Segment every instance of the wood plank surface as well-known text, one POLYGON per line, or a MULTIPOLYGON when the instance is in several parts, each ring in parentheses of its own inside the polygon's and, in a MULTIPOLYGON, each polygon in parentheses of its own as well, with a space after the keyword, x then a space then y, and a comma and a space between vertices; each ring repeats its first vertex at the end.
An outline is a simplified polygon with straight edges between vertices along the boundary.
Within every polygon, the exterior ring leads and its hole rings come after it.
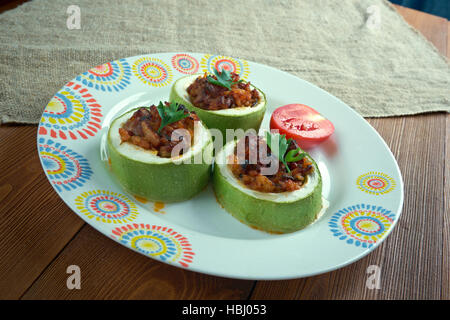
MULTIPOLYGON (((442 270, 444 270, 442 282, 442 294, 441 298, 448 300, 450 299, 450 115, 446 115, 446 133, 445 156, 444 173, 445 171, 444 182, 444 213, 443 236, 443 265, 442 270)), ((449 41, 450 39, 450 22, 449 24, 449 41)), ((450 55, 450 48, 447 53, 450 55)), ((450 46, 450 41, 448 43, 450 46)))
POLYGON ((170 266, 131 251, 123 246, 109 239, 86 224, 77 236, 52 263, 38 280, 23 297, 23 299, 247 299, 253 284, 252 281, 235 280, 206 275, 170 266), (78 265, 81 271, 81 290, 68 290, 66 284, 68 275, 66 271, 68 266, 73 264, 78 265))
POLYGON ((395 5, 397 10, 409 24, 417 30, 440 51, 443 55, 447 55, 447 43, 449 23, 447 19, 440 17, 432 15, 405 7, 395 5))
MULTIPOLYGON (((0 298, 47 299, 288 299, 450 299, 450 250, 449 165, 450 121, 448 115, 436 113, 416 116, 368 119, 389 145, 399 163, 405 185, 405 201, 402 215, 396 227, 384 243, 365 258, 342 269, 314 277, 283 281, 246 281, 209 276, 169 266, 135 253, 114 242, 87 225, 70 210, 52 189, 41 168, 36 149, 36 126, 0 126, 0 240, 0 298), (66 286, 67 267, 72 264, 81 266, 81 290, 68 290, 66 286), (368 265, 381 266, 381 289, 370 290, 366 286, 368 265)), ((402 7, 397 7, 400 13, 444 54, 450 55, 450 25, 447 20, 402 7)))
POLYGON ((377 249, 361 260, 345 268, 326 274, 303 279, 284 281, 258 281, 251 299, 422 299, 439 299, 444 295, 441 291, 443 273, 448 272, 444 267, 443 255, 449 256, 450 252, 443 252, 443 239, 442 228, 444 221, 443 198, 444 155, 445 119, 443 115, 431 114, 404 118, 371 119, 370 122, 382 136, 390 147, 399 164, 405 184, 405 200, 402 215, 392 233, 377 249), (366 283, 368 276, 366 272, 369 265, 378 265, 381 269, 381 286, 379 290, 366 288, 366 283), (417 157, 417 148, 421 148, 421 157, 417 157), (419 174, 424 168, 427 167, 427 174, 419 174))
POLYGON ((67 206, 55 192, 49 183, 40 164, 36 144, 37 126, 0 126, 0 226, 0 299, 18 299, 72 238, 84 224, 67 206))
POLYGON ((80 231, 85 223, 73 213, 55 192, 45 176, 39 161, 36 143, 37 126, 0 126, 0 170, 2 174, 0 178, 0 243, 0 299, 19 299, 32 286, 24 298, 28 299, 97 298, 118 298, 202 299, 247 299, 255 282, 208 276, 168 266, 132 252, 102 235, 87 225, 80 231), (67 267, 73 264, 79 265, 83 273, 83 290, 68 290, 66 286, 67 267), (123 289, 124 283, 132 283, 144 279, 148 280, 130 287, 128 291, 123 289))
MULTIPOLYGON (((407 117, 396 117, 373 119, 367 119, 381 135, 391 149, 399 164, 405 184, 405 200, 402 215, 395 229, 382 245, 360 261, 337 271, 309 278, 285 281, 258 281, 252 294, 251 299, 448 299, 450 295, 449 280, 450 267, 449 262, 450 251, 449 240, 449 216, 448 183, 449 169, 446 161, 449 157, 449 116, 441 113, 407 117), (381 286, 379 290, 365 287, 368 276, 366 272, 368 265, 378 265, 381 269, 381 286), (444 189, 444 175, 447 175, 447 185, 444 189)), ((396 6, 407 22, 422 33, 441 53, 450 57, 448 38, 449 22, 445 19, 402 7, 396 6)))
POLYGON ((11 10, 28 1, 29 0, 2 0, 2 2, 0 4, 0 13, 5 12, 3 11, 11 10))

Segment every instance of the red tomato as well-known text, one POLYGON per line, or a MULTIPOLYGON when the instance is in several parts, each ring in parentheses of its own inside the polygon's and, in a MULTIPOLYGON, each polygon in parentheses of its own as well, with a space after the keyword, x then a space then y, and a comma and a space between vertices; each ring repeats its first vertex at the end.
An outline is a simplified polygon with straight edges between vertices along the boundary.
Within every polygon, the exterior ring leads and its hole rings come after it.
POLYGON ((270 126, 271 130, 278 129, 280 134, 285 134, 287 138, 295 139, 301 148, 307 149, 312 147, 327 139, 334 131, 334 125, 315 110, 305 105, 299 104, 287 104, 276 109, 271 116, 270 126))

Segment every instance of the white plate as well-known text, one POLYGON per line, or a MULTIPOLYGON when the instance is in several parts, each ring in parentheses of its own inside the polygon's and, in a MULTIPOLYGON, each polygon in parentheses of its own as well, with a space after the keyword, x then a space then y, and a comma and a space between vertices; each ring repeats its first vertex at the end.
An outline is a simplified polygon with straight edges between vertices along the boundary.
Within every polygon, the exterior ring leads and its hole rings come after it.
POLYGON ((37 137, 41 163, 50 182, 58 194, 76 214, 105 235, 133 250, 178 267, 214 275, 246 279, 284 279, 310 276, 340 268, 365 256, 380 244, 392 230, 399 218, 403 202, 403 183, 397 163, 386 144, 378 134, 362 117, 341 101, 316 86, 289 74, 267 66, 228 57, 192 53, 186 54, 162 53, 132 57, 111 62, 92 69, 78 76, 58 91, 46 107, 41 120, 37 137), (161 210, 161 204, 142 201, 124 191, 110 172, 104 150, 105 136, 112 119, 137 106, 156 104, 161 100, 168 100, 170 89, 175 80, 186 74, 208 71, 214 66, 231 68, 245 79, 249 80, 266 94, 269 105, 261 128, 267 128, 271 112, 277 107, 291 103, 308 104, 335 124, 335 132, 329 140, 310 152, 319 165, 323 178, 323 196, 330 202, 330 207, 320 219, 303 230, 291 234, 275 235, 252 229, 236 220, 217 204, 211 186, 189 201, 166 205, 161 210))

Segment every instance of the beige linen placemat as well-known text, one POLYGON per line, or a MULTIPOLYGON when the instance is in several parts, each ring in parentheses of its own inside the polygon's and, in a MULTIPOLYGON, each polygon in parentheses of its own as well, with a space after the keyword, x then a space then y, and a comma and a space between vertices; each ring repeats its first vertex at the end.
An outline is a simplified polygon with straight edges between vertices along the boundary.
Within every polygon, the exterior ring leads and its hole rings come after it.
POLYGON ((0 122, 37 123, 44 108, 53 95, 67 82, 88 69, 112 60, 144 53, 171 52, 198 52, 227 55, 273 66, 316 84, 344 101, 364 116, 377 117, 439 111, 450 112, 450 68, 447 60, 429 43, 409 26, 385 0, 269 1, 102 1, 83 0, 53 1, 35 0, 0 15, 0 122), (68 7, 75 4, 80 8, 80 29, 67 29, 68 7))

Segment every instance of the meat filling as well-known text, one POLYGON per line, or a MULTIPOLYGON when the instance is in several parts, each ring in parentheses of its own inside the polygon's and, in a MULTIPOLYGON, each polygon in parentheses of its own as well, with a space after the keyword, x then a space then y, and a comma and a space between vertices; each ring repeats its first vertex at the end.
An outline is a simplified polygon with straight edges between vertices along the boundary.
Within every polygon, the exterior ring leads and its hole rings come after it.
MULTIPOLYGON (((191 101, 196 107, 207 110, 217 110, 241 107, 252 107, 258 104, 261 99, 259 93, 256 89, 251 89, 250 82, 240 82, 239 75, 235 73, 231 73, 231 77, 233 82, 230 89, 208 82, 206 72, 204 75, 197 78, 187 89, 191 101)), ((217 76, 212 76, 213 78, 217 80, 217 76)))
MULTIPOLYGON (((198 116, 194 113, 190 113, 183 105, 178 105, 178 109, 184 110, 184 113, 190 115, 188 117, 167 125, 158 133, 161 122, 161 118, 155 105, 148 107, 141 107, 119 128, 119 132, 122 143, 127 142, 148 150, 156 151, 158 156, 166 158, 170 158, 174 147, 180 143, 184 143, 184 148, 180 148, 180 155, 192 145, 194 137, 194 129, 195 121, 199 120, 198 116), (172 135, 173 131, 177 129, 185 129, 190 135, 191 141, 186 142, 182 140, 188 135, 172 135)), ((166 106, 170 105, 166 101, 166 106)))
MULTIPOLYGON (((289 162, 288 165, 290 171, 289 173, 282 162, 275 158, 278 163, 278 171, 272 175, 265 175, 261 174, 261 168, 270 166, 270 162, 261 158, 264 152, 257 152, 262 148, 266 148, 267 153, 267 157, 275 157, 275 155, 271 154, 270 149, 263 138, 255 136, 247 136, 239 141, 234 153, 228 160, 228 164, 234 176, 242 182, 247 187, 256 191, 265 192, 278 193, 297 190, 301 188, 306 183, 308 174, 313 172, 314 168, 311 162, 305 157, 296 162, 289 162), (245 154, 238 153, 238 150, 244 150, 239 148, 241 143, 245 143, 245 154), (258 161, 250 161, 255 158, 258 161)), ((298 149, 298 145, 292 140, 287 151, 298 149)))

